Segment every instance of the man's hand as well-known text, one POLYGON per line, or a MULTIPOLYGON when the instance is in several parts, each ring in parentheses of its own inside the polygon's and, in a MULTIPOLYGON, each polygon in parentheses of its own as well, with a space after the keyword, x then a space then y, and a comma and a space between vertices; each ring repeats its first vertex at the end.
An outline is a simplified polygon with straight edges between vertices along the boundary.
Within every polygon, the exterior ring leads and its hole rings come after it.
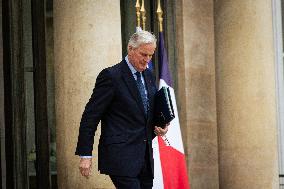
POLYGON ((79 169, 82 175, 83 176, 87 178, 89 178, 90 174, 91 176, 92 159, 93 158, 81 158, 80 160, 79 169))
POLYGON ((156 126, 155 127, 154 133, 158 136, 163 136, 167 133, 168 129, 168 125, 170 124, 166 124, 166 127, 165 125, 164 129, 160 127, 156 126))

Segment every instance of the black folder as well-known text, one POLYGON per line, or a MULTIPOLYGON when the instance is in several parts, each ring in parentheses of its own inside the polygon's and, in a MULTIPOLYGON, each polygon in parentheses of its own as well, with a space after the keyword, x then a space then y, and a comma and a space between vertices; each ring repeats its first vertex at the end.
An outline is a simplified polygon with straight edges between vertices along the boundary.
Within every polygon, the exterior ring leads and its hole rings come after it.
POLYGON ((164 128, 166 124, 173 120, 175 117, 172 101, 170 93, 169 87, 163 87, 156 93, 155 98, 154 117, 154 121, 155 125, 160 127, 164 128))

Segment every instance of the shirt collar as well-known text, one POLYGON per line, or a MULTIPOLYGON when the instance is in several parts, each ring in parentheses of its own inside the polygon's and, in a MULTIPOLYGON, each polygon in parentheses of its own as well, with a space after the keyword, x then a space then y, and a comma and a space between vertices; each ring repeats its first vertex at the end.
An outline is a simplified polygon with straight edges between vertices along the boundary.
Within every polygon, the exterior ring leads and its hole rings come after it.
POLYGON ((137 72, 138 72, 130 62, 129 63, 128 54, 125 58, 125 60, 133 75, 137 72))

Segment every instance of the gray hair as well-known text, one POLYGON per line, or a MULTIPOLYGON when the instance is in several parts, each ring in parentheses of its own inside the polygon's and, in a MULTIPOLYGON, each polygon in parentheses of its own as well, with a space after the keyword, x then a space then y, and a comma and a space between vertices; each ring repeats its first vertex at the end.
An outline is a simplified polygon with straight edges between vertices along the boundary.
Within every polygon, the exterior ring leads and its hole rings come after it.
POLYGON ((156 46, 156 42, 157 40, 154 34, 149 33, 151 32, 145 31, 139 31, 135 33, 130 37, 128 44, 128 46, 130 46, 134 48, 138 48, 140 45, 145 44, 155 44, 156 46))

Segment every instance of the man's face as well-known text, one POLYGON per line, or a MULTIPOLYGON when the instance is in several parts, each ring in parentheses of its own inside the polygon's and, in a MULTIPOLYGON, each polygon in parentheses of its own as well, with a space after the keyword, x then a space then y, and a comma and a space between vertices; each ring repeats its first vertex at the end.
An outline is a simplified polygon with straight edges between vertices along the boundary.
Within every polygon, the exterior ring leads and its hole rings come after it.
POLYGON ((137 71, 141 72, 145 70, 153 55, 155 50, 156 46, 155 44, 143 44, 136 48, 131 47, 133 46, 128 46, 128 57, 129 61, 134 67, 137 71))

